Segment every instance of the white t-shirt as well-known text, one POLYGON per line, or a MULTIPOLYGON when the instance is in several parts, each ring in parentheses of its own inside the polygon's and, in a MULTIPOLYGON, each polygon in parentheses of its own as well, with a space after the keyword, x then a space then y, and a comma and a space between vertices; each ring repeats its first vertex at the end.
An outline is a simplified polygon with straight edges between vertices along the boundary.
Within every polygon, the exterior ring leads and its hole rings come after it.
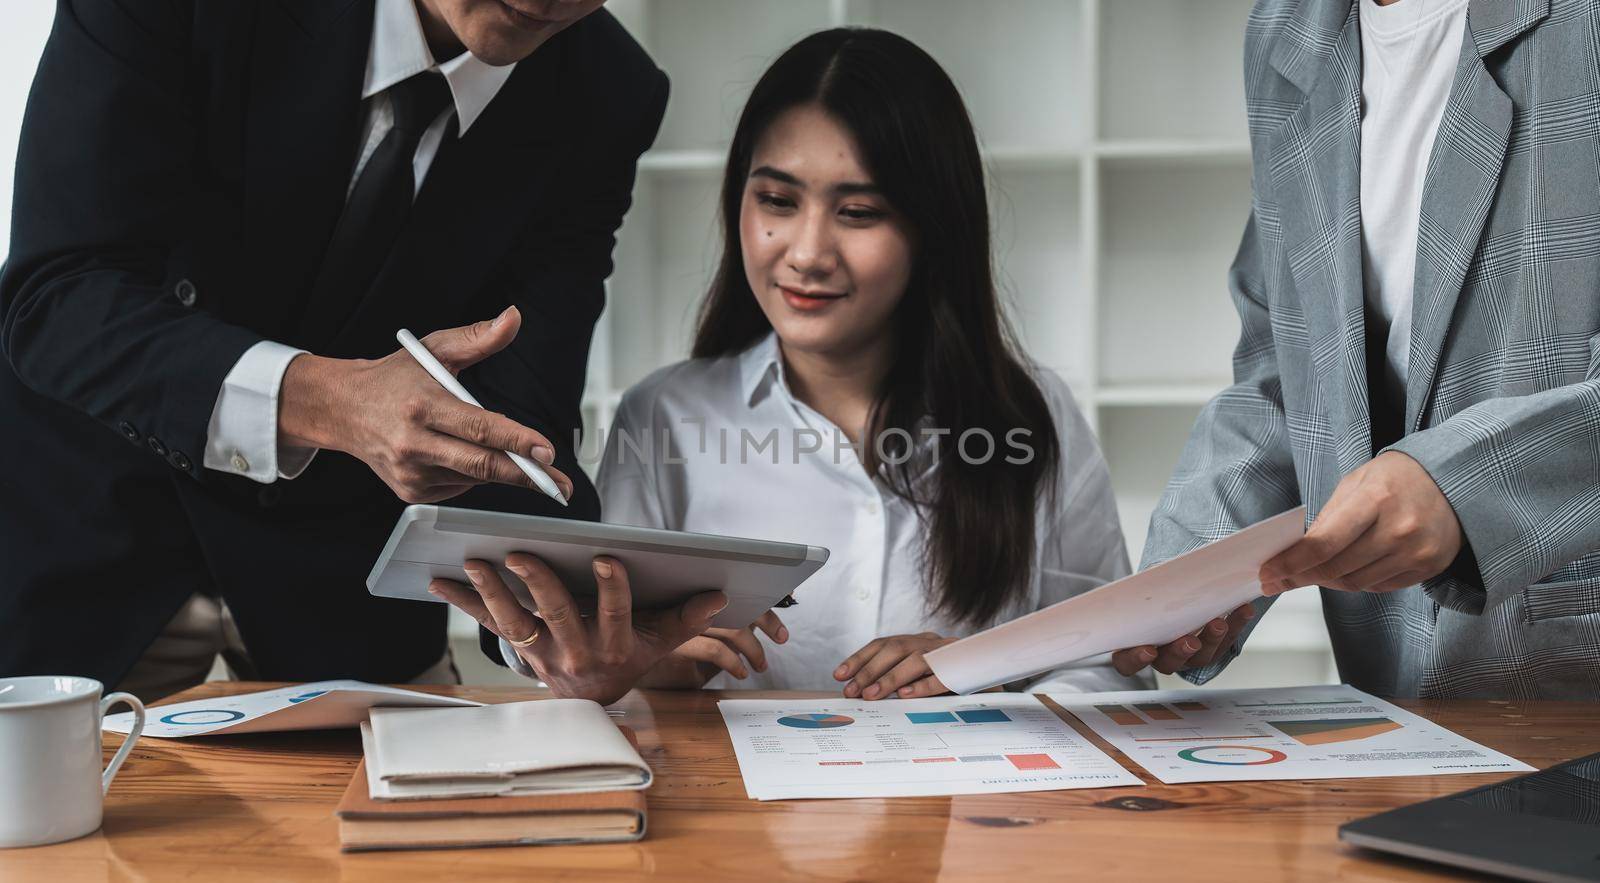
POLYGON ((1407 373, 1420 210, 1428 163, 1459 60, 1466 22, 1468 0, 1402 0, 1382 7, 1373 0, 1358 0, 1362 53, 1362 83, 1360 191, 1364 282, 1367 301, 1390 323, 1387 345, 1388 383, 1395 402, 1403 401, 1407 373))

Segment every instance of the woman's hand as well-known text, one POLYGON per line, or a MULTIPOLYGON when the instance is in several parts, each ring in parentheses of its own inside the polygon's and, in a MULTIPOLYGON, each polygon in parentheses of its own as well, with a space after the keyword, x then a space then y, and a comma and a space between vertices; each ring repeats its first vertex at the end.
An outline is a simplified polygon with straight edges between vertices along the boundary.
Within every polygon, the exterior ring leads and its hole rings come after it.
POLYGON ((937 695, 948 691, 933 673, 924 658, 924 653, 956 641, 931 632, 914 635, 900 635, 875 639, 846 659, 833 673, 837 681, 848 681, 843 690, 845 697, 874 700, 897 694, 902 698, 937 695))
POLYGON ((690 639, 673 652, 672 656, 678 659, 693 662, 702 686, 721 670, 740 680, 747 679, 750 668, 759 673, 767 670, 765 651, 755 633, 758 629, 775 643, 782 644, 788 640, 789 632, 774 611, 768 610, 750 626, 740 629, 710 628, 703 635, 690 639))
POLYGON ((558 577, 540 559, 522 552, 508 555, 505 566, 526 584, 540 612, 536 615, 523 607, 487 561, 470 560, 464 565, 473 587, 438 578, 429 583, 429 591, 467 613, 491 632, 511 643, 518 654, 558 697, 588 698, 604 704, 618 700, 658 663, 686 641, 705 632, 711 619, 729 603, 723 593, 714 591, 697 594, 675 608, 634 614, 627 575, 621 563, 609 557, 595 557, 593 564, 598 590, 597 607, 594 617, 581 617, 571 596, 558 577))

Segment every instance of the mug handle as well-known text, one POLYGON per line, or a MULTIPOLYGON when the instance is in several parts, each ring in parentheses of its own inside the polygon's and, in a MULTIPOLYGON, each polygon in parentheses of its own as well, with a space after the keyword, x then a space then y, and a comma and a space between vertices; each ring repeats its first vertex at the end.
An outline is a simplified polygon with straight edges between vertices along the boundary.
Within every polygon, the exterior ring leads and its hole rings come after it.
POLYGON ((119 702, 128 704, 133 709, 134 721, 126 738, 102 774, 102 795, 108 792, 110 784, 141 735, 145 722, 145 707, 136 696, 125 692, 117 692, 104 697, 100 704, 100 715, 102 720, 110 708, 119 702))

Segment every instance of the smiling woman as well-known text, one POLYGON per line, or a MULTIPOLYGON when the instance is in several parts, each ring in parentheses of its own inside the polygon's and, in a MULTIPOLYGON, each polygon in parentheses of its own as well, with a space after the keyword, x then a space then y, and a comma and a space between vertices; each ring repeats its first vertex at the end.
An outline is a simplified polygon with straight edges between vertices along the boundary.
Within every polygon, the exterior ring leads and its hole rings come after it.
POLYGON ((856 444, 868 438, 862 465, 928 521, 923 552, 933 607, 967 621, 990 620, 1028 584, 1033 564, 1035 503, 1051 489, 1060 465, 1060 442, 1041 386, 1017 356, 995 294, 983 173, 975 135, 957 88, 933 59, 904 37, 871 29, 837 29, 806 38, 779 58, 754 89, 734 135, 722 192, 725 236, 723 260, 704 307, 693 355, 702 358, 733 355, 775 331, 795 393, 829 418, 856 444), (1037 455, 1022 463, 971 463, 958 447, 962 434, 977 428, 996 438, 1025 431, 1037 455), (875 443, 893 431, 910 437, 922 422, 948 431, 929 453, 938 465, 930 480, 920 479, 930 464, 891 442, 875 443))
MULTIPOLYGON (((740 205, 739 236, 746 281, 765 317, 777 331, 789 360, 817 357, 831 361, 848 360, 855 374, 868 381, 886 376, 893 336, 884 332, 890 316, 905 293, 911 269, 912 237, 905 215, 895 211, 864 168, 853 135, 818 103, 808 103, 788 110, 775 119, 757 143, 740 205)), ((841 425, 853 428, 865 420, 849 419, 841 425)))
MULTIPOLYGON (((1062 379, 1022 357, 996 299, 983 171, 971 122, 953 82, 927 53, 903 37, 882 30, 843 28, 813 34, 786 51, 757 82, 734 134, 722 186, 723 254, 703 309, 692 360, 657 371, 623 396, 598 479, 606 519, 614 522, 812 543, 830 548, 830 562, 803 586, 793 606, 744 631, 714 630, 687 643, 652 672, 654 686, 842 687, 846 697, 872 699, 942 692, 923 661, 925 650, 1127 574, 1128 565, 1104 459, 1062 379)), ((1101 658, 1047 675, 1049 689, 1127 689, 1141 682, 1119 677, 1101 658)))

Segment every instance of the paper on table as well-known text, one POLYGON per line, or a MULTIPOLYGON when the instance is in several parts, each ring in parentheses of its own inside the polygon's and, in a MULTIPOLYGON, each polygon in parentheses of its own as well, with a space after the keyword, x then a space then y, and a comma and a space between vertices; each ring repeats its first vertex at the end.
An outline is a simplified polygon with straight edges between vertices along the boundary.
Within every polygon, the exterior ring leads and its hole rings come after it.
POLYGON ((1347 685, 1238 690, 1172 690, 1050 695, 1055 700, 1128 757, 1165 783, 1347 778, 1533 770, 1520 761, 1468 740, 1421 717, 1347 685))
POLYGON ((1019 792, 1138 785, 1143 782, 1080 735, 1032 695, 996 694, 979 697, 941 697, 907 700, 724 700, 717 703, 733 744, 748 796, 760 800, 811 798, 887 797, 1019 792))
POLYGON ((1143 571, 929 652, 925 660, 946 688, 962 695, 1006 683, 1106 652, 1148 644, 1161 645, 1194 631, 1204 623, 1260 596, 1259 566, 1304 535, 1305 507, 1298 507, 1143 571))
MULTIPOLYGON (((174 738, 227 734, 355 727, 367 718, 370 707, 411 707, 478 706, 483 703, 350 680, 332 680, 295 685, 259 692, 197 700, 148 708, 144 737, 174 738)), ((129 712, 106 716, 102 729, 127 734, 134 718, 129 712)))

